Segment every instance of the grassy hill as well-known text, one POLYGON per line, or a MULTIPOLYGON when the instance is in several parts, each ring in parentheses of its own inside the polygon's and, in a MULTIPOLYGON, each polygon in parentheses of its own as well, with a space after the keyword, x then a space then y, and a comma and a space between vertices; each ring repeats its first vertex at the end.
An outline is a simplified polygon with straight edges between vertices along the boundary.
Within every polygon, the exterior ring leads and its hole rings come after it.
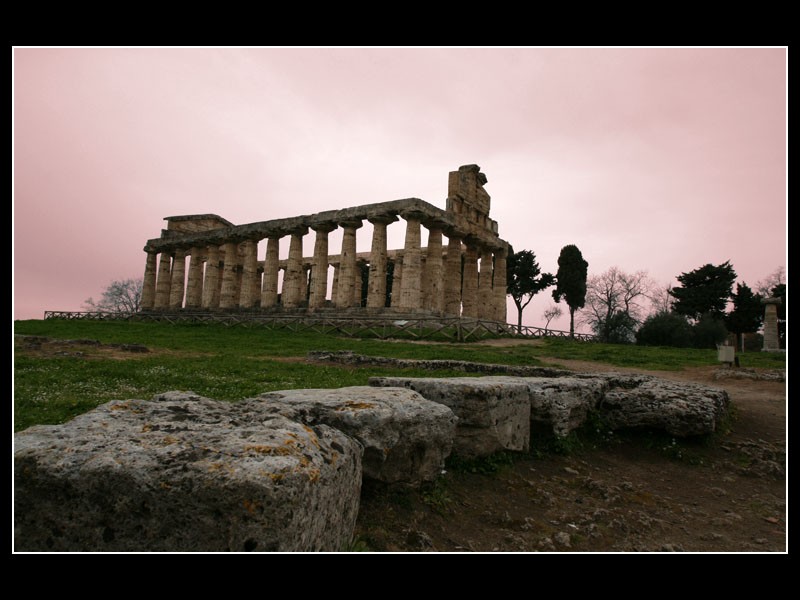
MULTIPOLYGON (((25 338, 15 340, 14 369, 14 425, 16 431, 37 424, 58 424, 111 399, 144 398, 168 390, 191 390, 211 399, 236 400, 275 390, 298 388, 327 388, 366 384, 371 376, 402 374, 410 376, 464 376, 464 372, 310 364, 303 359, 312 350, 349 350, 365 355, 423 359, 446 359, 517 365, 557 364, 559 359, 598 361, 614 365, 647 369, 673 369, 716 364, 716 351, 706 350, 640 347, 579 342, 560 339, 544 339, 538 343, 504 347, 485 344, 420 343, 347 338, 330 335, 216 325, 174 325, 151 323, 34 320, 14 322, 15 335, 43 336, 64 342, 40 344, 25 338), (135 353, 115 346, 129 344, 145 345, 149 352, 135 353), (101 345, 84 342, 96 339, 101 345)), ((784 354, 749 353, 742 356, 743 366, 785 368, 784 354)))

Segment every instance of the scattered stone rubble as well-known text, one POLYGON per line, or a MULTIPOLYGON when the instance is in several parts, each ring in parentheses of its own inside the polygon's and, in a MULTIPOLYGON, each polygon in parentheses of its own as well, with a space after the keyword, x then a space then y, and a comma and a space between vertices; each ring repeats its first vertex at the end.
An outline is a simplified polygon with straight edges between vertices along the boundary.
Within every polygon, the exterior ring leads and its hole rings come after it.
MULTIPOLYGON (((636 427, 663 428, 675 437, 713 433, 729 410, 725 391, 694 384, 683 384, 650 377, 609 373, 546 377, 495 375, 480 377, 434 378, 372 377, 370 385, 329 390, 283 390, 234 403, 211 400, 189 392, 168 392, 147 400, 111 401, 60 426, 35 426, 15 435, 15 544, 18 551, 336 551, 351 543, 359 502, 362 476, 385 484, 415 486, 436 479, 451 451, 469 459, 505 450, 524 451, 530 446, 531 422, 546 423, 558 437, 579 428, 593 411, 611 428, 636 427)), ((771 475, 779 454, 748 449, 748 455, 771 475)), ((569 538, 560 534, 546 543, 568 548, 569 538)))

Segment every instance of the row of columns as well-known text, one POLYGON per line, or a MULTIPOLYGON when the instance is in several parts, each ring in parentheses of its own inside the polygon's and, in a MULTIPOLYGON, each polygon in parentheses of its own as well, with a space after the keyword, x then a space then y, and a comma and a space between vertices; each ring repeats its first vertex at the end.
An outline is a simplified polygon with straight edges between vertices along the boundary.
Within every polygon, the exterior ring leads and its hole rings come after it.
MULTIPOLYGON (((442 242, 443 228, 435 222, 424 223, 422 214, 410 212, 401 215, 407 223, 402 260, 395 260, 391 307, 411 312, 421 310, 448 315, 458 315, 502 321, 506 319, 506 250, 482 247, 449 231, 446 253, 442 242), (421 247, 421 227, 423 223, 429 231, 427 248, 424 253, 421 247)), ((269 308, 278 304, 279 243, 281 235, 268 237, 261 277, 257 254, 257 240, 231 241, 219 246, 196 247, 160 253, 148 251, 141 302, 143 310, 183 308, 205 308, 236 309, 269 308), (190 259, 187 280, 186 273, 186 256, 190 259)), ((281 302, 285 308, 301 307, 308 291, 308 307, 313 310, 326 305, 329 260, 328 234, 339 226, 343 228, 340 262, 335 269, 331 301, 338 308, 361 306, 362 280, 356 252, 356 232, 363 224, 360 219, 312 226, 316 236, 309 282, 303 260, 303 237, 309 232, 306 226, 287 232, 290 237, 289 250, 284 273, 281 302)), ((373 226, 366 304, 367 308, 383 308, 386 304, 388 255, 387 244, 387 226, 398 219, 393 214, 368 219, 373 226)))

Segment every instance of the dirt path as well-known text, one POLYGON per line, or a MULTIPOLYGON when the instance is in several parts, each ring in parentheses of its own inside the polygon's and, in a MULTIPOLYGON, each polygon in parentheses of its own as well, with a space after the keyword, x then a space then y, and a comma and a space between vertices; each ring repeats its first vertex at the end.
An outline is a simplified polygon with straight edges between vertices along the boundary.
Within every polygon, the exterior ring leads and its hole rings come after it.
POLYGON ((623 551, 778 552, 786 550, 786 488, 785 484, 786 392, 785 383, 731 379, 713 380, 716 367, 693 368, 675 372, 633 370, 588 362, 557 360, 573 370, 643 372, 673 380, 698 382, 724 388, 730 394, 736 415, 730 432, 714 443, 682 444, 672 447, 668 440, 642 438, 577 450, 568 455, 527 456, 493 474, 450 472, 437 484, 424 492, 402 493, 367 488, 363 497, 357 533, 369 549, 396 551, 623 551))

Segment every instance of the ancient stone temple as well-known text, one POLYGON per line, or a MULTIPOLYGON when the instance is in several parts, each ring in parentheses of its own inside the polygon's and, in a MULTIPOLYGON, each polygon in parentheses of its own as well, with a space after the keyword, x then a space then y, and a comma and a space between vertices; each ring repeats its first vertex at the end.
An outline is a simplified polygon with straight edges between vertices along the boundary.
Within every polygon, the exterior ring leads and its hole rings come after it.
POLYGON ((445 211, 415 197, 306 215, 238 225, 212 214, 165 217, 168 224, 159 238, 148 240, 144 249, 147 254, 142 295, 142 311, 279 312, 303 314, 328 311, 361 311, 371 314, 424 314, 467 317, 506 322, 506 257, 509 243, 499 238, 497 222, 489 218, 490 197, 483 187, 488 181, 477 165, 466 165, 450 173, 445 211), (403 249, 387 250, 387 227, 405 220, 405 241, 403 249), (366 221, 374 225, 370 252, 357 253, 356 232, 366 221), (340 226, 344 230, 340 252, 329 253, 328 235, 340 226), (314 256, 303 256, 303 237, 314 231, 314 256), (279 260, 279 245, 288 243, 288 259, 279 260), (428 247, 421 247, 421 227, 428 229, 428 247), (258 256, 258 242, 266 240, 265 256, 258 256), (331 287, 328 280, 331 265, 333 269, 331 287))

